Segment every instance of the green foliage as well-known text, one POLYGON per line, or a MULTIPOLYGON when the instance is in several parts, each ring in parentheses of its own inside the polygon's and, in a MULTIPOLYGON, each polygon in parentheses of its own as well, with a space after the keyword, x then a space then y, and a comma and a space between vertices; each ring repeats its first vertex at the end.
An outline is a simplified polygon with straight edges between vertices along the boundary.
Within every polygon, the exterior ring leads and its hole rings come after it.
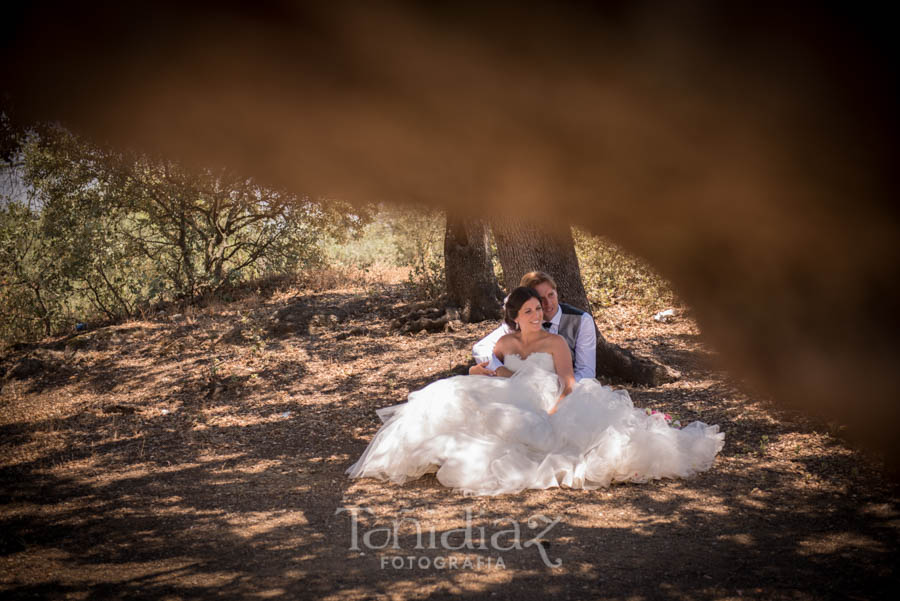
POLYGON ((41 225, 39 217, 31 208, 27 199, 20 202, 15 202, 6 197, 0 205, 0 309, 5 317, 0 322, 0 335, 7 339, 13 332, 20 332, 26 339, 48 332, 56 319, 65 311, 64 300, 67 286, 60 269, 50 252, 52 246, 44 241, 40 234, 41 225))
POLYGON ((76 321, 127 316, 156 301, 194 298, 222 290, 239 283, 266 276, 295 273, 323 263, 320 243, 324 239, 340 240, 364 227, 371 217, 372 208, 358 209, 336 199, 317 200, 262 186, 251 179, 222 170, 187 171, 174 163, 140 155, 117 153, 89 145, 61 128, 43 127, 4 141, 4 148, 14 148, 0 164, 4 185, 0 192, 0 311, 9 316, 0 327, 2 340, 31 339, 73 327, 76 321))
POLYGON ((435 254, 425 254, 420 261, 415 262, 412 266, 407 280, 417 298, 422 299, 435 299, 442 295, 446 290, 445 265, 443 254, 439 255, 435 254))
POLYGON ((499 258, 499 254, 495 238, 492 230, 489 228, 488 232, 489 238, 489 248, 491 259, 493 272, 497 282, 500 283, 504 282, 503 271, 499 258))
POLYGON ((433 299, 444 293, 445 289, 444 238, 446 218, 442 211, 424 208, 405 208, 393 208, 392 222, 395 235, 395 244, 401 264, 409 267, 408 283, 418 298, 433 299))
POLYGON ((322 245, 326 262, 333 266, 354 268, 364 270, 380 265, 395 267, 402 265, 396 244, 394 231, 386 210, 379 210, 373 217, 371 221, 348 236, 344 236, 339 239, 331 237, 322 245))
POLYGON ((444 292, 444 269, 443 245, 445 218, 442 212, 425 208, 404 207, 381 205, 368 223, 352 236, 340 241, 332 240, 325 246, 327 261, 331 264, 339 267, 369 270, 388 267, 406 269, 408 283, 418 298, 434 298, 444 292))
POLYGON ((593 236, 577 228, 573 228, 573 235, 583 281, 588 299, 594 307, 610 306, 618 300, 628 300, 637 302, 651 308, 659 308, 671 305, 677 301, 669 283, 653 270, 647 263, 635 256, 630 254, 607 239, 600 236, 593 236))

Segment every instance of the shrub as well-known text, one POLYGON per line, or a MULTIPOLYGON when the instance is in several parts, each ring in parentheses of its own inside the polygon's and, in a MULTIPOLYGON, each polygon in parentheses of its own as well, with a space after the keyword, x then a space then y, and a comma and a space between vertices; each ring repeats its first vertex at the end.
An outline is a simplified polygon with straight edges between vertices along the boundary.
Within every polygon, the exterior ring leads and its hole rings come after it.
POLYGON ((584 285, 589 300, 596 308, 609 306, 620 300, 628 300, 637 302, 650 308, 661 308, 678 302, 670 283, 656 273, 647 262, 629 253, 604 237, 592 235, 577 228, 573 228, 573 235, 584 285))

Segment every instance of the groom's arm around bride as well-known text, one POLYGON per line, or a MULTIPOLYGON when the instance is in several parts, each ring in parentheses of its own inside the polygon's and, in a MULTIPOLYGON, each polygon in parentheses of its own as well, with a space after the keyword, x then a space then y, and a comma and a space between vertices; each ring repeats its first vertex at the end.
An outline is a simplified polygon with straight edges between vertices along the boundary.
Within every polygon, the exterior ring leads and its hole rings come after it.
MULTIPOLYGON (((519 285, 535 289, 540 296, 545 329, 551 333, 558 334, 566 340, 572 354, 576 382, 584 378, 596 378, 596 327, 590 314, 574 307, 559 302, 556 284, 552 277, 543 272, 536 271, 525 274, 519 285)), ((473 354, 477 364, 485 364, 483 372, 476 367, 474 373, 485 373, 490 375, 503 364, 493 353, 494 346, 501 337, 512 330, 503 322, 501 325, 473 346, 473 354)))

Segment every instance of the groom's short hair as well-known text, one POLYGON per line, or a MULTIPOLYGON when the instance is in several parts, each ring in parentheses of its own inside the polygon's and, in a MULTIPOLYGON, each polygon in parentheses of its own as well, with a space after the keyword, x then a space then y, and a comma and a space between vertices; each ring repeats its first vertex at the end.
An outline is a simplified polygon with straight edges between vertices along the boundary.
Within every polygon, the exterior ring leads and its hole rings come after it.
POLYGON ((525 274, 522 278, 519 285, 530 288, 533 288, 543 283, 549 283, 554 290, 558 289, 556 283, 550 275, 541 271, 533 271, 525 274))

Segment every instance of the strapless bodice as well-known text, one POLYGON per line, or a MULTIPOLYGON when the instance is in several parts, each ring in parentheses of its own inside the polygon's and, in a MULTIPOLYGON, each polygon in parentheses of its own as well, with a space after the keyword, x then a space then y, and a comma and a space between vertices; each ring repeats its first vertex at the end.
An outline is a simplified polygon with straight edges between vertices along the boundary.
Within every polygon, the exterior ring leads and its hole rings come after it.
POLYGON ((533 366, 543 370, 555 373, 555 368, 553 358, 551 354, 546 352, 533 352, 524 359, 519 354, 515 353, 509 354, 504 357, 504 366, 514 372, 518 372, 524 368, 533 366))

